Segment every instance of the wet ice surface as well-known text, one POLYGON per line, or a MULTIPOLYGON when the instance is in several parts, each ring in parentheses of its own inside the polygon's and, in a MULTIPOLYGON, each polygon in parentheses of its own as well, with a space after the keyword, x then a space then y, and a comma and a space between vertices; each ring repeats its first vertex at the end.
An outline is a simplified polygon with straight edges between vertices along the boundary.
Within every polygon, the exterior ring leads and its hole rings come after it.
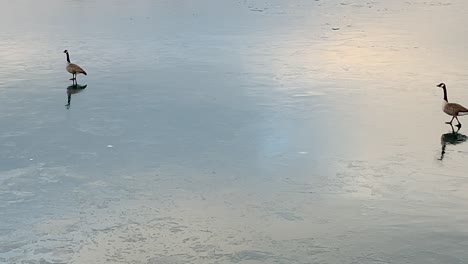
POLYGON ((455 137, 444 123, 450 119, 441 112, 442 91, 434 85, 446 81, 450 99, 468 105, 466 21, 468 5, 462 1, 196 1, 92 1, 0 1, 0 208, 0 262, 11 263, 462 263, 468 262, 467 158, 468 152, 464 127, 455 137), (90 74, 77 79, 86 89, 72 90, 62 50, 69 49, 71 58, 90 74))

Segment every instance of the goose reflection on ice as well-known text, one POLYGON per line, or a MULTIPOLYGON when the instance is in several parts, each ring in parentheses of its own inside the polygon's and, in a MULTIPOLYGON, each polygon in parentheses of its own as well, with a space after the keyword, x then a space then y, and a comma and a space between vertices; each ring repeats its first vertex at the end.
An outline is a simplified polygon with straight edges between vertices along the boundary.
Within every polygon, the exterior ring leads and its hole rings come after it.
POLYGON ((88 85, 84 85, 74 84, 67 87, 67 97, 68 101, 67 105, 65 105, 67 109, 69 109, 71 104, 71 96, 72 94, 76 94, 82 92, 87 86, 88 85))
POLYGON ((442 150, 441 151, 441 156, 439 160, 443 160, 444 158, 446 147, 448 145, 456 145, 464 142, 468 140, 468 137, 458 132, 461 129, 459 128, 455 131, 453 126, 451 125, 452 132, 448 133, 442 134, 441 139, 442 150))

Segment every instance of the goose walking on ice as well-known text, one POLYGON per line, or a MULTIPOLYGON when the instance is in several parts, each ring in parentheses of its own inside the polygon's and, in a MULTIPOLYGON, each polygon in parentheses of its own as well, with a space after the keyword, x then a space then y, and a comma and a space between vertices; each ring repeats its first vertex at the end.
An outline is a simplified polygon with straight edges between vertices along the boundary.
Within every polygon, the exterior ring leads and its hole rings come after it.
POLYGON ((69 80, 72 80, 75 84, 76 82, 76 75, 78 74, 82 74, 87 75, 86 71, 83 70, 79 65, 72 63, 71 63, 69 55, 68 50, 64 50, 65 55, 66 53, 67 59, 67 63, 66 70, 70 73, 72 74, 72 78, 69 80))
POLYGON ((461 128, 461 124, 458 118, 458 116, 468 115, 468 109, 461 105, 456 103, 449 103, 448 101, 446 85, 443 83, 436 85, 444 90, 444 97, 443 112, 451 116, 452 116, 452 118, 450 122, 445 122, 448 124, 452 124, 453 120, 456 119, 458 123, 457 127, 461 128))

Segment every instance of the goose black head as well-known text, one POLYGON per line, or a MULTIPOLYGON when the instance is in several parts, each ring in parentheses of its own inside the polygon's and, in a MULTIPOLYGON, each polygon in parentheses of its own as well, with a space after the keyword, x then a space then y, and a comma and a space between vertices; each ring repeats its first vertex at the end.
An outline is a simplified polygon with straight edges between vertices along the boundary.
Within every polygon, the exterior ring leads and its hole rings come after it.
POLYGON ((68 53, 68 50, 64 50, 64 53, 68 53))
POLYGON ((437 87, 446 88, 446 87, 445 83, 441 83, 437 85, 437 87))

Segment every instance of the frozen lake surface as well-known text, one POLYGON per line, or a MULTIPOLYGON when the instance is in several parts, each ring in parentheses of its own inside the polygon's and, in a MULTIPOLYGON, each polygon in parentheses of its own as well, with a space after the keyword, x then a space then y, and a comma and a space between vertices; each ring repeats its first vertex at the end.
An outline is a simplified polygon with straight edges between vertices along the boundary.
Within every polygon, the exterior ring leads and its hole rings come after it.
POLYGON ((230 263, 324 263, 357 264, 378 263, 445 264, 468 263, 468 143, 464 143, 468 120, 456 136, 444 122, 451 119, 441 112, 442 92, 435 84, 446 82, 450 100, 468 105, 468 2, 461 0, 423 1, 415 0, 357 1, 345 0, 202 1, 46 0, 0 1, 0 263, 131 263, 135 264, 230 263), (78 83, 86 88, 79 91, 69 88, 71 75, 65 71, 65 49, 69 49, 71 60, 86 69, 88 76, 78 75, 78 83))

